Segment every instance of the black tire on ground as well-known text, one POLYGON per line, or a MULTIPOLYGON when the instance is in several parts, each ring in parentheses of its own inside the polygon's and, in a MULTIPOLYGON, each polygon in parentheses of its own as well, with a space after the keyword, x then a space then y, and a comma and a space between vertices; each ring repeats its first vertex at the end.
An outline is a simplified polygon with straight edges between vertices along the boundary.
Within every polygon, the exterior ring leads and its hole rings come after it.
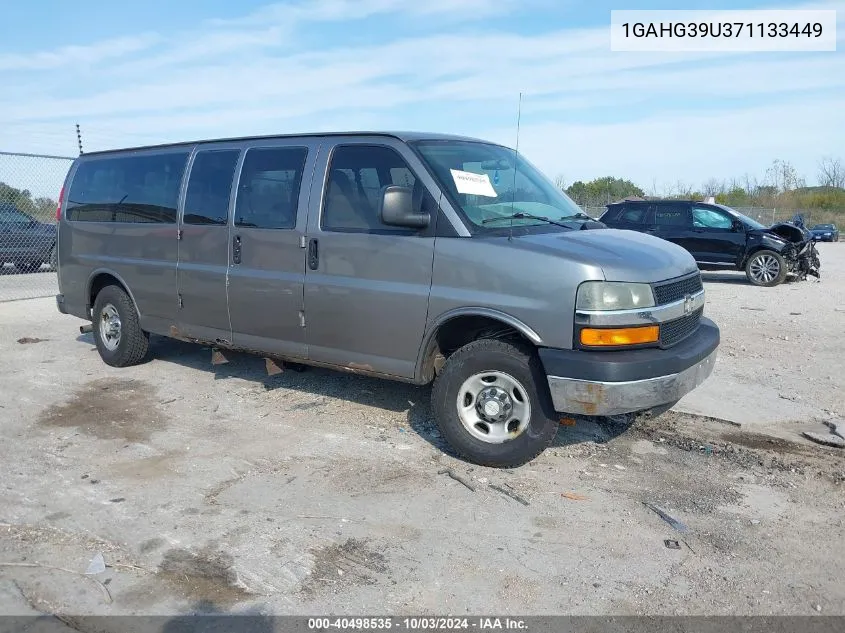
POLYGON ((141 329, 138 314, 130 297, 121 287, 114 285, 105 286, 97 295, 92 311, 94 340, 99 353, 105 363, 114 367, 127 367, 141 363, 146 358, 149 348, 149 335, 141 329), (116 347, 111 350, 103 339, 103 335, 100 325, 104 311, 112 305, 120 319, 120 334, 116 347))
POLYGON ((58 263, 57 256, 57 244, 54 244, 51 251, 49 263, 50 269, 54 271, 57 270, 58 263))
POLYGON ((780 254, 770 250, 761 250, 756 252, 750 257, 746 263, 745 270, 747 278, 751 284, 763 287, 771 287, 776 286, 784 282, 788 274, 788 269, 783 257, 780 254), (772 270, 771 266, 777 266, 776 274, 763 274, 760 269, 768 267, 769 272, 772 270))
POLYGON ((548 389, 546 376, 536 351, 528 345, 493 339, 480 339, 465 345, 450 356, 435 380, 432 391, 432 412, 442 434, 449 444, 459 455, 479 465, 495 467, 515 467, 533 460, 553 442, 559 426, 559 418, 554 411, 548 389), (526 428, 514 438, 500 443, 492 443, 478 439, 471 434, 461 421, 458 410, 459 391, 466 380, 475 375, 496 371, 509 375, 519 382, 530 406, 530 419, 526 428))

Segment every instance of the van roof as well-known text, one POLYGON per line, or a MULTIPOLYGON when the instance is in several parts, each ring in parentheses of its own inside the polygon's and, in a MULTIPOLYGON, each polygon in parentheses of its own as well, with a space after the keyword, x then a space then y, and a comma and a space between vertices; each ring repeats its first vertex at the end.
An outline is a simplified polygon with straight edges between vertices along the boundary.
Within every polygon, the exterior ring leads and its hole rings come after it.
POLYGON ((406 142, 425 140, 447 140, 477 142, 496 144, 486 140, 465 136, 437 133, 430 133, 406 131, 354 131, 350 132, 322 132, 291 134, 267 135, 207 139, 141 146, 116 148, 83 153, 79 158, 119 152, 169 148, 221 142, 247 141, 260 140, 311 137, 362 136, 375 136, 390 137, 406 142))

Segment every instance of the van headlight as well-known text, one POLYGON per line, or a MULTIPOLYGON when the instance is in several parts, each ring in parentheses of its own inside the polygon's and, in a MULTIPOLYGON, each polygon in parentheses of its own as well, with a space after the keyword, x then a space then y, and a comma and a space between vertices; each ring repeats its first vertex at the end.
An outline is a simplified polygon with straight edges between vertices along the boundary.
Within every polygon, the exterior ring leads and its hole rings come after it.
POLYGON ((576 310, 601 311, 624 310, 655 307, 654 297, 650 285, 641 283, 590 281, 580 285, 577 292, 576 310))

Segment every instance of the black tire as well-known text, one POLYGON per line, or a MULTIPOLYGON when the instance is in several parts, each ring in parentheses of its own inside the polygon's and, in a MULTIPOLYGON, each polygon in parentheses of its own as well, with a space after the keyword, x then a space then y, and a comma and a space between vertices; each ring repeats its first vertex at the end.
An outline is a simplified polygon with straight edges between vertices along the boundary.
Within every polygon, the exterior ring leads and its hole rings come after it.
POLYGON ((54 244, 51 250, 49 265, 51 270, 56 271, 58 266, 58 261, 57 244, 54 244))
POLYGON ((450 356, 435 380, 432 391, 432 412, 442 434, 449 444, 459 455, 476 464, 493 467, 515 467, 531 461, 546 449, 554 439, 559 426, 559 416, 555 415, 547 385, 547 379, 536 351, 527 345, 494 339, 480 339, 465 345, 450 356), (520 384, 530 406, 529 420, 526 427, 516 436, 501 443, 491 443, 474 437, 461 420, 458 409, 458 395, 465 380, 486 372, 500 372, 513 378, 520 384))
POLYGON ((137 312, 131 298, 120 286, 110 285, 105 287, 98 293, 94 303, 92 314, 93 320, 93 334, 96 346, 103 361, 107 364, 114 367, 126 367, 139 364, 146 358, 149 348, 149 335, 141 329, 137 312), (116 341, 116 347, 113 339, 109 341, 104 340, 101 326, 104 312, 111 312, 110 306, 114 308, 119 318, 119 335, 116 341))
POLYGON ((785 260, 780 254, 770 250, 760 250, 751 255, 746 263, 745 270, 747 278, 752 285, 763 287, 771 287, 776 286, 782 283, 786 280, 788 273, 788 269, 785 260), (777 266, 776 274, 772 274, 772 270, 771 266, 777 266), (769 269, 768 273, 760 272, 763 267, 769 269))

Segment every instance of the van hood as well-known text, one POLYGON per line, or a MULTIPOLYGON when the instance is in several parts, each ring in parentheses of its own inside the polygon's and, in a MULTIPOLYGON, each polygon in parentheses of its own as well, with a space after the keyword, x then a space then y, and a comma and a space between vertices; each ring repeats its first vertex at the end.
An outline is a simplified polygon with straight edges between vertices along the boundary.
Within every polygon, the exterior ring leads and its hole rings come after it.
POLYGON ((698 271, 697 265, 692 255, 685 249, 675 244, 654 236, 634 231, 615 229, 575 230, 566 232, 525 235, 514 238, 512 244, 518 247, 551 254, 587 265, 599 266, 607 281, 657 282, 698 271))

